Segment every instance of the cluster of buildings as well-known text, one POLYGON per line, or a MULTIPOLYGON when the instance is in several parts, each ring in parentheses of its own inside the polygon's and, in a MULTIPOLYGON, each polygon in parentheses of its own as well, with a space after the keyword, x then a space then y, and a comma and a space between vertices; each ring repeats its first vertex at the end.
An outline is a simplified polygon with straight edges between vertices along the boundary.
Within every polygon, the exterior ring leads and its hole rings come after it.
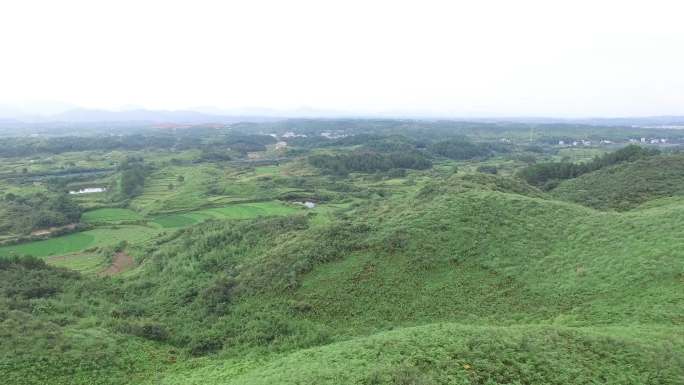
MULTIPOLYGON (((567 143, 563 140, 559 140, 558 143, 559 146, 589 146, 593 143, 589 140, 580 139, 582 140, 568 141, 567 143)), ((605 142, 602 139, 601 143, 605 142)))
MULTIPOLYGON (((630 138, 628 143, 654 144, 668 144, 668 138, 648 138, 642 137, 640 138, 630 138)), ((589 140, 580 139, 571 141, 559 140, 558 143, 559 146, 591 146, 593 141, 589 140)), ((599 141, 599 145, 610 145, 616 143, 608 139, 603 139, 599 141)))
POLYGON ((341 132, 321 132, 320 136, 330 139, 334 139, 343 138, 349 135, 347 135, 341 132))
POLYGON ((298 134, 294 132, 290 131, 288 131, 281 136, 281 138, 292 138, 303 137, 307 137, 307 135, 305 134, 298 134))
POLYGON ((630 143, 634 143, 653 144, 666 144, 669 140, 665 138, 648 138, 642 137, 638 139, 632 138, 628 139, 630 143))

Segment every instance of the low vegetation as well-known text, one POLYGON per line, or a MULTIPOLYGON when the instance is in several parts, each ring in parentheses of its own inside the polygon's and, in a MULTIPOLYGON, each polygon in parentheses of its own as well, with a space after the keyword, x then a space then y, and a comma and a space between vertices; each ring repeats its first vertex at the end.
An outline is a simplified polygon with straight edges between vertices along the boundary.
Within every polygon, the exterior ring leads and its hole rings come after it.
MULTIPOLYGON (((570 151, 548 144, 560 134, 555 126, 536 129, 543 138, 530 143, 529 127, 408 121, 300 120, 284 122, 235 124, 229 130, 197 128, 196 134, 180 132, 158 140, 148 132, 141 148, 127 137, 102 141, 75 141, 70 153, 61 140, 22 139, 0 163, 0 186, 4 197, 0 209, 9 214, 19 205, 41 208, 45 217, 74 214, 58 223, 78 223, 74 233, 26 242, 13 241, 0 247, 0 378, 10 384, 361 384, 675 384, 684 382, 684 339, 680 332, 684 318, 684 241, 679 233, 684 221, 684 159, 681 154, 636 147, 592 149, 584 163, 556 162, 570 151), (72 195, 64 192, 81 186, 107 186, 106 192, 72 195), (107 173, 56 174, 76 168, 107 169, 107 173), (51 154, 49 163, 30 162, 26 159, 37 153, 51 154), (86 151, 112 145, 110 152, 86 151), (275 149, 275 142, 287 141, 287 148, 275 149)), ((39 227, 13 223, 13 215, 5 214, 2 237, 39 227)), ((562 132, 589 135, 584 126, 562 132)))
POLYGON ((385 153, 366 151, 360 151, 347 154, 329 155, 325 154, 309 156, 309 161, 313 166, 319 168, 324 172, 336 175, 345 175, 351 172, 384 172, 393 169, 414 169, 421 170, 430 168, 432 164, 425 156, 417 152, 395 152, 385 153))
POLYGON ((632 209, 643 203, 660 198, 684 195, 684 154, 655 156, 628 163, 620 164, 583 175, 577 178, 560 183, 553 191, 553 195, 561 199, 579 203, 599 209, 606 209, 625 210, 632 209))

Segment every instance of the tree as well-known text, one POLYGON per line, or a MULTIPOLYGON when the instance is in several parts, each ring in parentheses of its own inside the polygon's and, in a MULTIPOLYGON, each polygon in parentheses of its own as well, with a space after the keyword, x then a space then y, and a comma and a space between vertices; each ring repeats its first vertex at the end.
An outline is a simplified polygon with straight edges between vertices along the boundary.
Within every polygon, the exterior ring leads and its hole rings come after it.
POLYGON ((120 182, 121 192, 124 198, 130 198, 135 196, 141 194, 144 186, 144 183, 148 170, 142 158, 128 157, 120 164, 119 168, 121 172, 120 182))

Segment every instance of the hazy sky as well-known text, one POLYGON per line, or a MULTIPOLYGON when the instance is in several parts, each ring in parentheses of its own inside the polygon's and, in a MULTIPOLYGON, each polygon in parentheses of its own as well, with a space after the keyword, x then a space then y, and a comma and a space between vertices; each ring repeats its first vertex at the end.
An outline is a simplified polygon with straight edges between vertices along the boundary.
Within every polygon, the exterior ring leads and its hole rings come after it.
POLYGON ((315 1, 89 0, 7 0, 0 2, 0 103, 18 103, 34 100, 60 101, 88 107, 113 108, 129 105, 169 109, 215 106, 222 108, 256 107, 294 109, 301 107, 366 112, 416 111, 458 115, 628 116, 684 113, 684 6, 681 1, 523 0, 485 1, 374 0, 315 1))

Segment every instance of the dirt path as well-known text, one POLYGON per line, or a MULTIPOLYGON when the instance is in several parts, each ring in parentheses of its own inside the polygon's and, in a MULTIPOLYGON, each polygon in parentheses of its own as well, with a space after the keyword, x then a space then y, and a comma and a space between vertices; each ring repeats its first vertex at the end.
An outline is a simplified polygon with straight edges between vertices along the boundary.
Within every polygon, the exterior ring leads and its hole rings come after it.
POLYGON ((129 255, 122 252, 117 252, 113 257, 112 264, 107 268, 99 273, 100 275, 105 276, 110 276, 115 275, 122 272, 130 269, 135 266, 135 262, 133 258, 129 255))

